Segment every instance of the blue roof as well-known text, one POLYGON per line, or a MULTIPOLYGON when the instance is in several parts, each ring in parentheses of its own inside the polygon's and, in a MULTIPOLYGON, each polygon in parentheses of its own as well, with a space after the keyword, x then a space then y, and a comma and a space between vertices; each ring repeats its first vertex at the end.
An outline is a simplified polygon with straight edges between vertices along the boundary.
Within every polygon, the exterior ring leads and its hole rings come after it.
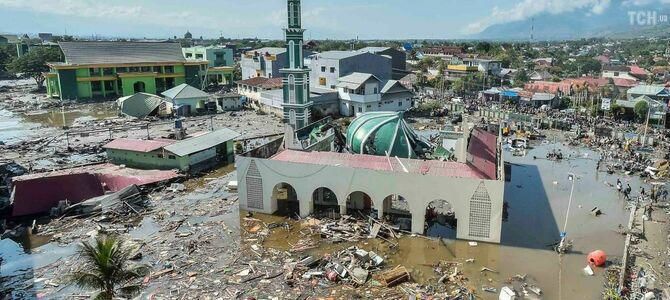
POLYGON ((510 97, 517 97, 519 96, 517 91, 507 90, 500 93, 501 96, 510 97))

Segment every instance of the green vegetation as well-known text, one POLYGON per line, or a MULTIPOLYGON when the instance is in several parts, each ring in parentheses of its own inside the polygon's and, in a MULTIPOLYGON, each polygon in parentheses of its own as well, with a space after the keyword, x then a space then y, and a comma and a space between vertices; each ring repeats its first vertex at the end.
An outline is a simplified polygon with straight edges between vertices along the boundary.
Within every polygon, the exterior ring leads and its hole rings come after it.
POLYGON ((48 62, 58 62, 62 61, 61 51, 59 49, 50 47, 36 47, 26 54, 13 60, 9 65, 8 70, 15 73, 20 73, 33 78, 36 82, 39 89, 43 88, 45 79, 44 73, 49 71, 49 67, 45 64, 48 62))
POLYGON ((122 240, 115 236, 102 235, 97 237, 94 243, 87 242, 83 242, 80 247, 79 254, 83 264, 79 270, 71 273, 71 281, 80 287, 96 289, 98 292, 94 299, 113 299, 119 297, 131 297, 138 294, 141 290, 142 285, 135 282, 149 273, 149 267, 142 265, 131 266, 129 263, 131 253, 122 240))
POLYGON ((0 46, 0 75, 8 70, 8 66, 13 59, 15 58, 16 54, 16 50, 15 50, 13 45, 6 45, 4 46, 0 46))
POLYGON ((636 116, 637 116, 639 120, 643 120, 646 119, 648 111, 649 111, 649 104, 645 101, 640 101, 634 105, 634 112, 636 116))

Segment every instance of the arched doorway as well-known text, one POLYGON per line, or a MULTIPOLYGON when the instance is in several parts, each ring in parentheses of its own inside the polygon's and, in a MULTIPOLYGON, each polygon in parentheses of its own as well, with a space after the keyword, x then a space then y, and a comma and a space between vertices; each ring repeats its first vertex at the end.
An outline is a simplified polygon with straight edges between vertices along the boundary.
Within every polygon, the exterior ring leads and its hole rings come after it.
POLYGON ((406 199, 403 195, 393 194, 384 198, 383 203, 383 214, 385 221, 398 226, 402 230, 411 231, 411 225, 412 217, 411 213, 409 209, 409 204, 406 199))
POLYGON ((347 210, 347 214, 356 217, 361 217, 361 213, 364 217, 371 216, 373 210, 372 207, 372 200, 370 196, 363 192, 359 191, 356 191, 349 194, 347 198, 346 204, 347 210))
POLYGON ((275 185, 272 192, 272 201, 276 201, 277 205, 277 210, 275 214, 283 216, 294 218, 300 215, 299 203, 297 198, 297 194, 295 190, 290 184, 282 182, 275 185))
POLYGON ((145 83, 141 81, 138 81, 133 84, 134 92, 137 93, 141 92, 145 92, 145 83))
POLYGON ((442 238, 456 239, 457 217, 452 205, 447 200, 438 199, 430 202, 426 208, 425 221, 425 230, 424 234, 427 236, 444 237, 442 238))
POLYGON ((314 211, 313 212, 317 217, 322 216, 326 216, 335 217, 332 215, 339 214, 340 210, 338 202, 337 197, 333 191, 328 188, 320 187, 315 190, 312 194, 312 198, 314 211))

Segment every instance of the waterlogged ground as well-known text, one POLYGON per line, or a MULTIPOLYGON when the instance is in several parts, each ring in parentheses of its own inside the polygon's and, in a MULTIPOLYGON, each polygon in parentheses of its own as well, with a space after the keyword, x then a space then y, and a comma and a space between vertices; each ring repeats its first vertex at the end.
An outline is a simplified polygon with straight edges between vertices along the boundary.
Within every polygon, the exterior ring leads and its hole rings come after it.
MULTIPOLYGON (((595 249, 604 250, 614 262, 623 255, 623 236, 616 232, 618 225, 627 223, 628 214, 624 202, 610 185, 616 182, 617 176, 594 172, 598 155, 584 149, 566 147, 558 144, 537 145, 523 157, 514 157, 506 151, 506 160, 512 164, 512 179, 506 186, 505 199, 509 205, 507 221, 502 226, 502 245, 481 243, 471 247, 467 241, 430 239, 406 236, 398 240, 398 248, 390 249, 389 244, 378 239, 360 241, 355 245, 384 255, 387 265, 403 265, 409 269, 414 281, 424 284, 436 283, 438 277, 431 266, 440 261, 456 261, 463 264, 458 268, 469 278, 468 284, 483 299, 497 299, 497 294, 481 291, 482 286, 501 288, 516 274, 527 274, 529 282, 543 289, 544 299, 598 299, 602 288, 604 269, 596 269, 596 276, 585 276, 581 270, 586 264, 586 254, 595 249), (565 219, 570 189, 569 171, 577 175, 567 229, 568 238, 575 243, 571 253, 559 257, 549 246, 557 242, 565 219), (560 148, 567 158, 557 163, 544 159, 546 153, 560 148), (588 213, 595 206, 605 213, 597 218, 588 213), (496 272, 481 271, 483 266, 496 272)), ((232 174, 220 177, 232 169, 224 168, 187 183, 185 192, 163 192, 152 195, 153 209, 128 232, 128 237, 144 244, 145 254, 142 261, 151 264, 155 272, 169 266, 175 266, 179 273, 150 280, 145 295, 154 294, 169 297, 205 295, 227 297, 220 289, 243 286, 221 284, 219 279, 239 270, 234 264, 240 258, 253 259, 239 253, 258 241, 247 241, 240 228, 245 212, 240 216, 234 196, 220 189, 229 180, 235 180, 232 174)), ((58 243, 50 243, 25 251, 12 241, 2 241, 0 252, 5 260, 0 269, 3 285, 29 289, 28 298, 46 293, 47 297, 61 297, 84 293, 61 282, 54 288, 52 280, 76 266, 76 244, 87 237, 94 224, 89 222, 68 229, 58 235, 58 243), (17 278, 18 273, 34 273, 17 278)), ((290 221, 294 229, 275 228, 260 246, 287 251, 300 240, 300 224, 290 221)), ((318 248, 308 250, 306 254, 321 255, 350 247, 352 243, 331 244, 322 240, 318 248)), ((253 214, 266 223, 285 222, 282 217, 253 214)), ((622 181, 630 183, 635 192, 641 183, 636 177, 621 177, 622 181)), ((262 291, 263 285, 253 287, 262 291)))

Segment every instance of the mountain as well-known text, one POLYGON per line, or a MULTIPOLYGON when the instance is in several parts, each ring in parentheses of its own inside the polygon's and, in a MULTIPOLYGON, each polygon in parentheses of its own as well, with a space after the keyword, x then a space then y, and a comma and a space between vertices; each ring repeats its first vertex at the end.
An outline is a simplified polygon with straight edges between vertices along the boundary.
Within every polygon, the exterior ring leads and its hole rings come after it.
MULTIPOLYGON (((530 40, 531 26, 534 26, 533 34, 534 40, 556 40, 575 39, 595 37, 628 38, 643 36, 648 37, 669 36, 670 22, 658 23, 654 26, 632 25, 629 14, 630 7, 620 5, 609 8, 601 14, 593 14, 576 11, 557 14, 544 13, 531 19, 500 24, 490 26, 483 31, 471 37, 475 39, 506 40, 530 40)), ((653 10, 658 7, 650 6, 646 7, 636 7, 635 9, 641 11, 653 10)))

